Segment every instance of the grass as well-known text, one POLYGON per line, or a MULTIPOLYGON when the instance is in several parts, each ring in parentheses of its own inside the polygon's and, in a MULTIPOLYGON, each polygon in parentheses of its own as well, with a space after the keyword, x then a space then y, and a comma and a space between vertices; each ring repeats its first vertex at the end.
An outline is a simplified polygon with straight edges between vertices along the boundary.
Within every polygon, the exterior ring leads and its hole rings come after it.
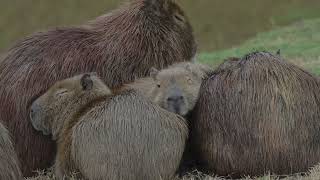
POLYGON ((320 75, 320 19, 314 19, 312 20, 300 21, 290 26, 279 28, 275 30, 268 32, 258 34, 256 37, 245 42, 240 46, 225 50, 209 53, 200 53, 199 58, 200 62, 216 66, 222 62, 226 58, 232 56, 240 57, 250 52, 258 50, 265 50, 270 51, 275 53, 279 48, 283 57, 292 62, 308 70, 313 72, 318 75, 320 75))
MULTIPOLYGON (((283 178, 282 180, 319 180, 320 178, 320 165, 319 165, 310 169, 306 176, 302 176, 298 174, 294 175, 287 175, 289 176, 283 178)), ((193 173, 180 178, 177 177, 172 180, 226 180, 226 178, 215 176, 211 176, 203 174, 200 172, 195 172, 193 173)), ((53 172, 39 172, 39 176, 31 178, 27 178, 26 180, 53 180, 55 179, 53 174, 51 173, 53 172)), ((262 177, 256 177, 252 178, 250 177, 245 177, 240 180, 277 180, 280 178, 272 174, 271 176, 270 174, 262 177)), ((73 178, 72 178, 69 180, 77 180, 73 178)))

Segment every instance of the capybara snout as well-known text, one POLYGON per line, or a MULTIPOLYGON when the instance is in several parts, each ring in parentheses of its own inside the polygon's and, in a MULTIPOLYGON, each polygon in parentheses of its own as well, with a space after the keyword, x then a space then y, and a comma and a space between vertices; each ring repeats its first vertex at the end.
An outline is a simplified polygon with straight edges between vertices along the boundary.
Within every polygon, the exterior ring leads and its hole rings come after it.
POLYGON ((42 123, 42 121, 40 121, 42 113, 42 111, 41 107, 37 102, 33 102, 30 108, 30 118, 32 125, 33 126, 35 130, 40 131, 45 135, 49 135, 50 134, 48 129, 45 124, 42 123))
POLYGON ((185 95, 184 95, 182 90, 178 87, 174 87, 170 89, 169 88, 167 95, 168 93, 168 96, 165 104, 167 108, 166 109, 172 112, 179 114, 185 114, 188 113, 184 111, 186 111, 186 107, 187 101, 186 103, 185 95))

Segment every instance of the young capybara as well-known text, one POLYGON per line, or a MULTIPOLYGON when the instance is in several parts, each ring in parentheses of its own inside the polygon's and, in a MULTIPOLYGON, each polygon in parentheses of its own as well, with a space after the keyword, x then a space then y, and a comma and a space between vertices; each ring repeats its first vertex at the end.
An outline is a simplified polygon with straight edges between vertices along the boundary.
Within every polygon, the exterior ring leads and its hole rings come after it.
MULTIPOLYGON (((155 103, 159 105, 163 108, 167 110, 183 116, 188 120, 193 109, 197 101, 200 88, 202 82, 207 76, 213 72, 213 69, 203 64, 186 62, 183 62, 172 65, 165 69, 159 70, 152 68, 151 72, 150 77, 146 78, 141 78, 135 81, 124 86, 125 89, 134 89, 139 91, 145 96, 155 103)), ((184 175, 182 174, 189 173, 193 169, 197 167, 197 160, 193 154, 191 145, 188 141, 183 156, 178 172, 179 175, 184 175)), ((191 129, 188 130, 191 132, 191 129)))
POLYGON ((288 174, 307 171, 311 167, 320 162, 320 107, 320 85, 314 76, 298 67, 280 59, 279 55, 273 55, 267 52, 255 52, 237 60, 233 58, 232 62, 226 62, 214 72, 212 76, 203 82, 198 102, 193 112, 193 132, 191 136, 193 147, 196 151, 206 170, 220 175, 237 177, 247 175, 253 176, 262 175, 269 172, 277 174, 288 174))
POLYGON ((134 180, 150 179, 155 180, 167 180, 173 178, 181 160, 188 135, 187 125, 184 119, 180 116, 165 110, 159 106, 154 104, 134 90, 126 90, 111 93, 110 89, 94 74, 84 74, 60 81, 51 87, 48 91, 33 102, 30 111, 31 121, 34 128, 46 134, 52 134, 53 139, 57 141, 57 145, 58 149, 55 166, 55 175, 60 179, 66 176, 78 173, 79 178, 90 179, 94 180, 101 179, 134 180))
POLYGON ((202 80, 206 78, 213 70, 207 66, 202 64, 197 63, 185 62, 177 63, 172 65, 167 68, 160 70, 155 69, 157 68, 151 68, 150 73, 150 77, 142 78, 138 79, 131 83, 125 84, 124 87, 126 89, 133 89, 137 90, 142 94, 150 99, 154 103, 159 105, 163 108, 171 112, 178 114, 182 116, 187 116, 188 114, 194 107, 198 98, 198 95, 202 80))
POLYGON ((47 90, 54 82, 82 73, 94 71, 98 73, 109 87, 113 88, 141 77, 147 76, 151 67, 161 69, 176 62, 184 60, 191 60, 196 51, 196 47, 191 27, 184 13, 173 0, 134 0, 114 11, 81 26, 68 28, 59 28, 35 34, 19 42, 9 51, 0 64, 0 98, 1 106, 7 107, 0 110, 0 116, 9 129, 13 134, 15 148, 22 165, 23 174, 29 176, 33 170, 46 168, 50 165, 55 155, 53 142, 47 137, 36 134, 29 123, 28 112, 28 107, 34 99, 47 90))
POLYGON ((14 150, 14 149, 9 133, 0 121, 0 180, 22 180, 22 176, 17 156, 14 150))

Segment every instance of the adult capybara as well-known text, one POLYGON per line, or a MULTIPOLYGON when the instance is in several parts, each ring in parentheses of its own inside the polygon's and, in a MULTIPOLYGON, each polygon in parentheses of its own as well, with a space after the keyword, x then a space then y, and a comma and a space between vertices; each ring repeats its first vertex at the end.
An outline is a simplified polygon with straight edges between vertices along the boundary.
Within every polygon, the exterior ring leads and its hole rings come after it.
POLYGON ((47 138, 35 133, 29 123, 27 108, 33 100, 57 81, 81 73, 94 71, 98 73, 109 87, 112 88, 131 81, 136 78, 148 75, 151 67, 161 69, 175 62, 186 60, 191 60, 195 53, 196 47, 190 24, 179 6, 171 0, 131 0, 133 1, 116 10, 81 26, 68 28, 60 28, 34 34, 19 42, 10 50, 0 65, 0 98, 1 106, 7 107, 0 110, 0 116, 13 135, 16 151, 21 162, 24 175, 31 175, 31 171, 48 167, 54 158, 54 143, 47 138))
POLYGON ((211 68, 205 65, 197 63, 186 62, 182 62, 171 65, 167 68, 160 70, 155 69, 157 68, 151 68, 150 73, 150 77, 142 78, 138 79, 131 83, 124 85, 125 89, 133 89, 138 90, 142 94, 147 97, 156 104, 171 112, 184 116, 186 116, 189 112, 193 110, 197 100, 199 91, 202 81, 206 78, 208 74, 213 71, 211 68))
POLYGON ((5 127, 3 126, 1 122, 0 123, 0 179, 3 180, 22 180, 22 176, 19 165, 18 159, 13 146, 9 133, 5 127))
POLYGON ((101 179, 134 180, 167 180, 173 178, 180 162, 188 135, 187 125, 184 119, 178 115, 165 110, 147 99, 134 90, 127 90, 111 93, 110 89, 94 74, 83 74, 58 82, 52 87, 47 92, 32 103, 30 115, 34 128, 46 134, 52 134, 53 139, 57 141, 58 151, 55 166, 55 174, 60 180, 65 176, 69 176, 75 173, 81 178, 94 180, 101 179))
POLYGON ((230 175, 236 177, 244 175, 256 176, 269 172, 277 174, 288 174, 307 171, 311 167, 320 162, 320 85, 314 76, 298 67, 280 59, 280 57, 266 52, 256 52, 232 62, 227 62, 218 68, 216 72, 202 84, 199 99, 194 111, 192 141, 193 145, 204 164, 206 169, 219 175, 230 175))

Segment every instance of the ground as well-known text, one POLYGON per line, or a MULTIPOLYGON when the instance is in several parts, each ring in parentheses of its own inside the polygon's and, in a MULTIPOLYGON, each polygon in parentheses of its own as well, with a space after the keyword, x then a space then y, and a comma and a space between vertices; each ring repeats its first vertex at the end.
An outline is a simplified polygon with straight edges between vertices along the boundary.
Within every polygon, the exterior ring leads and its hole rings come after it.
MULTIPOLYGON (((302 21, 286 27, 281 28, 268 32, 258 34, 256 37, 247 41, 240 46, 225 50, 209 53, 201 53, 198 58, 200 62, 214 66, 214 67, 220 64, 226 58, 232 56, 241 57, 247 53, 259 50, 264 50, 276 53, 279 48, 282 55, 285 59, 318 75, 320 75, 320 19, 314 19, 312 20, 302 21)), ((290 175, 284 180, 320 180, 320 165, 313 168, 311 166, 307 176, 290 175)), ((196 175, 190 175, 186 176, 181 179, 177 178, 177 180, 222 180, 225 178, 205 175, 199 172, 195 172, 196 175)), ((243 178, 243 180, 275 180, 280 179, 276 176, 270 175, 265 175, 267 176, 256 178, 243 178)), ((47 175, 40 172, 40 176, 28 180, 50 180, 54 179, 51 174, 47 175)))

